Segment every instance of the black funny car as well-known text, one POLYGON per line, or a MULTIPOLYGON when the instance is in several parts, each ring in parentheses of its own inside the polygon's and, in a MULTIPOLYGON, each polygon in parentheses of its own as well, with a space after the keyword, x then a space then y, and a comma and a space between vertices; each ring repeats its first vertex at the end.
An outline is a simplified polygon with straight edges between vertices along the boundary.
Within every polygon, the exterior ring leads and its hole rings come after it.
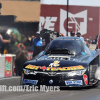
POLYGON ((24 85, 35 85, 40 86, 38 85, 54 86, 58 86, 62 87, 62 86, 66 87, 70 87, 70 86, 74 87, 79 86, 90 86, 95 85, 99 82, 98 81, 95 77, 95 74, 96 70, 99 66, 99 57, 100 51, 99 49, 95 50, 89 50, 89 49, 84 41, 77 37, 59 37, 51 41, 45 49, 44 51, 43 51, 39 54, 32 60, 26 62, 23 67, 23 70, 21 78, 21 84, 24 85))

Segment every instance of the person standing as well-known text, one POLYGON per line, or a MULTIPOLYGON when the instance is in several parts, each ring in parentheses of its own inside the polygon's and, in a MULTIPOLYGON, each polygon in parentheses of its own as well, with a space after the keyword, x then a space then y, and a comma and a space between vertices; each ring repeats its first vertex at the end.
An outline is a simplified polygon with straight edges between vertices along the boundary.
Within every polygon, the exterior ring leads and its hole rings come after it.
POLYGON ((75 32, 73 31, 71 31, 70 34, 71 37, 75 37, 75 32))
POLYGON ((42 38, 40 36, 40 32, 36 32, 36 36, 33 40, 33 46, 34 50, 33 53, 33 57, 34 57, 39 54, 42 50, 43 45, 42 44, 42 38))
POLYGON ((24 45, 20 43, 19 46, 19 48, 16 53, 16 61, 15 59, 16 71, 17 75, 21 76, 23 68, 24 63, 27 61, 28 61, 28 52, 29 51, 25 50, 25 46, 24 45))
MULTIPOLYGON (((32 35, 30 43, 31 46, 33 46, 33 39, 36 37, 33 35, 32 35)), ((34 47, 32 49, 32 51, 34 51, 34 47)))
POLYGON ((2 45, 4 43, 10 43, 12 41, 4 39, 3 38, 1 34, 0 35, 0 50, 3 55, 3 53, 4 49, 2 45))
POLYGON ((76 35, 78 35, 76 36, 82 39, 84 42, 84 38, 82 36, 81 38, 81 33, 79 32, 78 31, 76 35))

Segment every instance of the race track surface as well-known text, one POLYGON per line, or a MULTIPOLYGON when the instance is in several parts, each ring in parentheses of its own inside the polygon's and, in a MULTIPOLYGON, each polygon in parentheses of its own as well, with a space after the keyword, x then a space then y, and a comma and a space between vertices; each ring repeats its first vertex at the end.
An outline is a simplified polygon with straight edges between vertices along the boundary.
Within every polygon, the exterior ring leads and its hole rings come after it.
MULTIPOLYGON (((84 88, 63 88, 59 91, 53 92, 39 92, 41 91, 35 92, 31 92, 33 91, 29 92, 0 92, 0 100, 100 100, 100 87, 98 86, 99 87, 84 88)), ((0 85, 15 86, 19 86, 20 78, 21 77, 12 77, 14 78, 0 79, 0 85)))
MULTIPOLYGON (((0 100, 100 100, 100 85, 97 86, 99 87, 95 87, 81 88, 61 88, 61 90, 60 91, 50 92, 42 92, 44 91, 40 92, 42 91, 34 92, 36 91, 26 92, 28 91, 20 92, 5 92, 1 91, 0 94, 0 100)), ((13 78, 0 79, 0 86, 2 85, 6 85, 7 87, 10 86, 20 86, 20 77, 11 77, 13 78)), ((90 49, 93 50, 95 50, 93 49, 97 46, 95 45, 90 45, 90 49)))

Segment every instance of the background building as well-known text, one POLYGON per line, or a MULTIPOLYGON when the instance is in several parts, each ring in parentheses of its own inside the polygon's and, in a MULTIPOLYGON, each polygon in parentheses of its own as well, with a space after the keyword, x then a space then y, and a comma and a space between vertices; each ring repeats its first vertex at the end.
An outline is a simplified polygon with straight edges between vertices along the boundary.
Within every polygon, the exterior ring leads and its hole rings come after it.
POLYGON ((40 19, 39 20, 40 12, 40 4, 39 0, 33 0, 35 1, 31 0, 2 0, 0 1, 2 5, 0 19, 0 26, 6 26, 13 27, 17 28, 20 32, 20 33, 30 35, 36 34, 34 33, 38 30, 38 26, 40 19))

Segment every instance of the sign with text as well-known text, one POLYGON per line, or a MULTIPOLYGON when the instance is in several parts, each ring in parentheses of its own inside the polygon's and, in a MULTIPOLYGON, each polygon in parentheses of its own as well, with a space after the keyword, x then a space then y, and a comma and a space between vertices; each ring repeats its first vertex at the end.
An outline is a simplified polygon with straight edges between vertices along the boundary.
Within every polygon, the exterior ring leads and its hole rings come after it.
MULTIPOLYGON (((70 32, 73 31, 77 32, 78 30, 82 35, 82 36, 86 38, 91 38, 89 37, 94 38, 99 32, 99 7, 81 6, 78 5, 76 6, 69 5, 68 20, 68 33, 70 36, 70 32)), ((51 5, 41 4, 41 12, 40 17, 39 30, 46 29, 54 31, 58 31, 59 33, 64 34, 66 35, 67 31, 67 6, 65 5, 51 5)))
POLYGON ((10 77, 12 72, 12 57, 5 57, 5 77, 10 77))

